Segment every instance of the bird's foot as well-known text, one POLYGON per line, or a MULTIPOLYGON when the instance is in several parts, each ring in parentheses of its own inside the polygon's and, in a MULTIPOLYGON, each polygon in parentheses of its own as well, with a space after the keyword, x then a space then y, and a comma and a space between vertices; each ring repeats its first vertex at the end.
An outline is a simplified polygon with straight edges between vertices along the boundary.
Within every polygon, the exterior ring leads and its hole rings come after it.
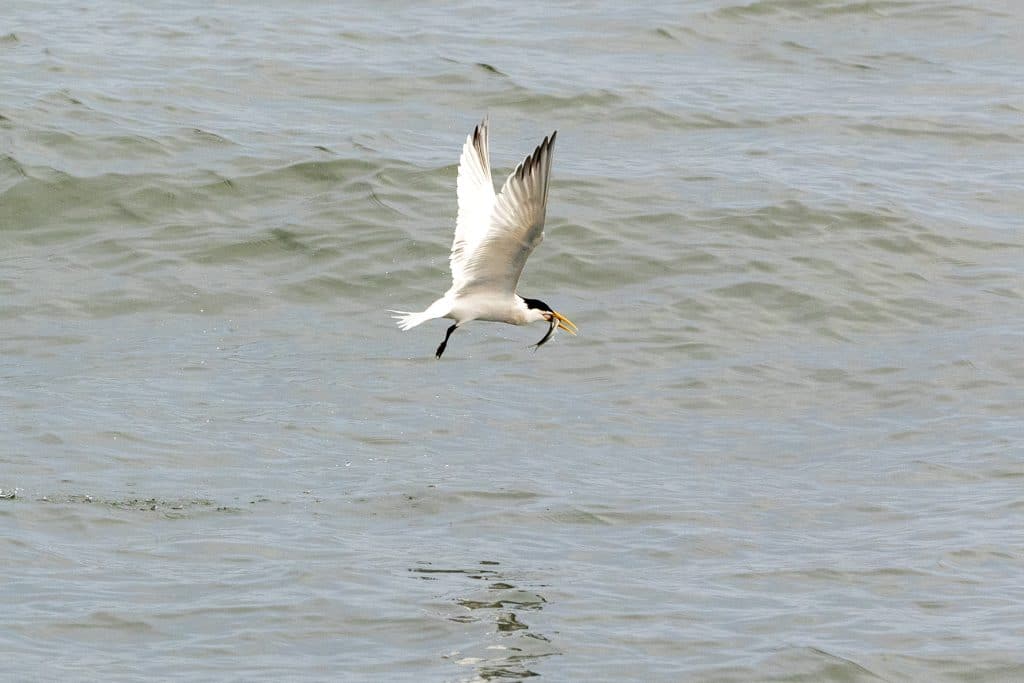
POLYGON ((436 351, 436 358, 440 359, 446 348, 447 343, 451 335, 458 327, 458 323, 455 323, 448 328, 444 339, 438 347, 436 351))

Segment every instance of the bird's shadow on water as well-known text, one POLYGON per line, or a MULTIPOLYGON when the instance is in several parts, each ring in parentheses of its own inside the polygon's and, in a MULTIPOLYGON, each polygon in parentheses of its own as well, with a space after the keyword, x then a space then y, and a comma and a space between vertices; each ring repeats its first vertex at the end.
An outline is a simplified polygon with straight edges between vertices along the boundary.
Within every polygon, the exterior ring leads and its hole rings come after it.
POLYGON ((540 611, 547 602, 542 595, 531 589, 516 587, 502 572, 498 562, 482 560, 476 568, 440 568, 429 562, 421 562, 409 569, 411 574, 421 580, 457 582, 461 585, 446 594, 455 613, 445 616, 451 621, 467 624, 478 624, 487 628, 487 634, 478 642, 442 656, 463 667, 472 667, 476 673, 471 680, 518 680, 541 675, 530 668, 540 659, 560 653, 546 636, 531 628, 526 614, 540 611), (477 583, 466 585, 466 578, 477 583))

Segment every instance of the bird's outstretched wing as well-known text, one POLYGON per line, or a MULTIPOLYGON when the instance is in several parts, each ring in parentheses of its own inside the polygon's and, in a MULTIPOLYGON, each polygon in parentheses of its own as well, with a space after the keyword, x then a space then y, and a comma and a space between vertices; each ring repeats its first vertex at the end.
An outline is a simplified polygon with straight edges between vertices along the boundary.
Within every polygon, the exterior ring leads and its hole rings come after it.
MULTIPOLYGON (((483 291, 513 295, 527 258, 542 241, 549 181, 556 132, 544 139, 534 152, 525 158, 507 178, 500 193, 493 198, 489 215, 478 224, 466 228, 466 234, 476 237, 471 241, 464 238, 460 248, 459 231, 463 229, 463 165, 459 168, 459 215, 452 255, 453 290, 460 292, 483 291)), ((483 135, 483 153, 477 156, 486 162, 486 126, 483 135)), ((483 209, 484 201, 470 205, 475 210, 483 209)), ((462 162, 465 166, 466 153, 464 149, 462 162)), ((481 220, 478 214, 473 216, 473 220, 481 220)), ((489 172, 486 177, 491 185, 489 172)), ((483 196, 482 189, 476 196, 483 196)))
POLYGON ((453 279, 453 288, 458 290, 466 280, 466 268, 467 258, 484 237, 490 224, 490 218, 495 200, 495 195, 489 162, 488 123, 486 117, 467 138, 461 154, 457 183, 458 212, 454 239, 450 255, 450 267, 453 279))

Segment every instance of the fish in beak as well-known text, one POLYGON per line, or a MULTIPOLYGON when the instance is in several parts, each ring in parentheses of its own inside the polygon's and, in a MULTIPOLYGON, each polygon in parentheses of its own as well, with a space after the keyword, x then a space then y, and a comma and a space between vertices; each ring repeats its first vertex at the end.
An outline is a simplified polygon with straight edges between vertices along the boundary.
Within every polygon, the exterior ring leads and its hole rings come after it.
POLYGON ((551 315, 548 320, 550 325, 549 329, 543 338, 533 346, 535 351, 542 345, 546 343, 553 335, 558 328, 564 330, 576 336, 578 330, 577 326, 568 319, 555 311, 551 311, 551 315))

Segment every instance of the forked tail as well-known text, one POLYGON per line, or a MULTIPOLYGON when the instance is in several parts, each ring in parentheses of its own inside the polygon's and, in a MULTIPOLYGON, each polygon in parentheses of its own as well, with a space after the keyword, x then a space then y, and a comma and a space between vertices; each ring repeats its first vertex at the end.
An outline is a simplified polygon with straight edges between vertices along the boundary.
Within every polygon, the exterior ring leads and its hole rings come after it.
POLYGON ((432 318, 434 316, 428 316, 426 312, 408 312, 391 310, 390 313, 393 313, 392 318, 395 319, 399 327, 404 331, 411 329, 432 318))
POLYGON ((437 318, 442 318, 450 312, 451 306, 443 298, 436 301, 424 311, 420 312, 411 312, 390 310, 399 327, 404 331, 411 329, 429 320, 437 318))

